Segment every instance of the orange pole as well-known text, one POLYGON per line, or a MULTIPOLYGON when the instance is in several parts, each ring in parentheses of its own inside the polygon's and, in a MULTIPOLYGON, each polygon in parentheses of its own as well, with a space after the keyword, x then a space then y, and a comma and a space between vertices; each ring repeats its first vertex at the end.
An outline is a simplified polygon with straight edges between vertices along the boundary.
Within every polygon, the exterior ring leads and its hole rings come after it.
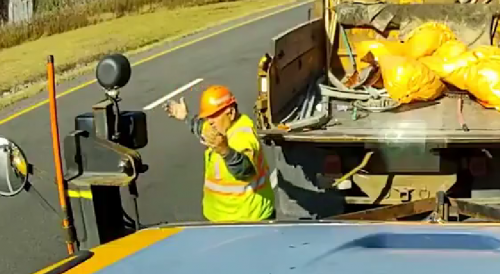
POLYGON ((68 236, 67 240, 66 240, 68 252, 71 256, 74 252, 74 242, 70 228, 70 220, 68 212, 65 182, 63 176, 62 164, 60 148, 60 143, 58 125, 56 99, 55 82, 54 61, 54 57, 50 55, 47 62, 48 83, 49 101, 51 125, 51 129, 53 149, 55 167, 56 177, 59 195, 59 201, 63 214, 63 229, 67 232, 68 236))

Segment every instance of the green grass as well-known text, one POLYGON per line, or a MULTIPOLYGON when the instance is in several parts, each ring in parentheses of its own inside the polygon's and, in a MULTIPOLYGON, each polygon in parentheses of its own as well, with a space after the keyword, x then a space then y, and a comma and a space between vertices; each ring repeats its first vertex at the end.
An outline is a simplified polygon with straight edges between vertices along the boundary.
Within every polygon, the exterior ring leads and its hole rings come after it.
MULTIPOLYGON (((74 78, 94 68, 95 61, 104 55, 114 52, 126 53, 155 43, 159 43, 178 38, 213 25, 253 13, 257 11, 293 1, 294 0, 240 0, 238 1, 226 1, 213 4, 198 6, 193 6, 194 1, 182 1, 189 7, 155 7, 153 11, 127 15, 70 31, 43 37, 36 40, 23 43, 17 46, 1 50, 0 59, 3 69, 0 81, 0 90, 2 94, 0 101, 0 109, 18 101, 36 94, 43 90, 45 86, 46 70, 46 56, 54 54, 58 82, 74 78)), ((213 0, 203 0, 202 2, 213 2, 213 0)), ((181 2, 181 0, 173 0, 169 2, 181 2)), ((266 43, 269 41, 260 41, 266 43)))

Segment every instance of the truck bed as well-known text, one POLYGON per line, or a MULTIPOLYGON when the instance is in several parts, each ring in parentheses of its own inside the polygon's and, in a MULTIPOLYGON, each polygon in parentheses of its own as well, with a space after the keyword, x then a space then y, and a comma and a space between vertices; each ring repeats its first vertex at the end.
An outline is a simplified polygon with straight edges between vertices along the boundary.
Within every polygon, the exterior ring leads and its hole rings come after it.
POLYGON ((377 113, 362 111, 358 110, 359 119, 353 120, 352 110, 346 111, 338 110, 337 105, 346 105, 346 102, 332 100, 331 107, 331 119, 326 126, 319 129, 308 130, 300 132, 287 132, 272 129, 260 131, 262 135, 272 136, 278 133, 284 140, 297 141, 330 142, 334 141, 342 142, 434 142, 451 144, 456 143, 500 143, 500 112, 493 109, 486 109, 476 102, 470 99, 464 99, 462 115, 469 129, 467 132, 462 129, 459 122, 457 98, 444 97, 438 100, 431 102, 414 103, 402 106, 392 111, 377 113))
MULTIPOLYGON (((326 22, 325 18, 312 20, 296 27, 274 38, 274 58, 267 70, 266 87, 259 92, 259 99, 256 105, 261 136, 292 141, 334 143, 370 143, 405 142, 454 144, 458 143, 464 147, 467 143, 484 144, 500 144, 500 114, 497 110, 485 108, 472 99, 465 98, 461 116, 458 110, 459 106, 456 96, 446 97, 430 102, 413 103, 401 106, 396 110, 379 113, 357 111, 361 118, 354 120, 352 110, 342 111, 337 108, 337 101, 333 101, 330 108, 331 120, 320 128, 298 131, 283 131, 278 125, 289 122, 292 109, 302 109, 301 101, 312 82, 319 76, 325 76, 325 67, 340 80, 354 71, 355 42, 373 40, 400 40, 411 30, 425 22, 434 21, 445 24, 450 27, 460 40, 469 47, 480 45, 496 45, 500 43, 500 32, 497 27, 497 21, 500 14, 500 5, 437 4, 432 1, 425 4, 401 4, 395 3, 339 3, 335 8, 338 18, 338 27, 342 25, 344 35, 340 35, 340 30, 334 32, 330 22, 326 22), (461 128, 460 115, 470 130, 466 131, 461 128), (325 24, 330 26, 329 31, 334 33, 332 37, 325 35, 325 24), (325 43, 325 39, 331 39, 330 43, 325 43)), ((330 87, 334 85, 331 79, 322 83, 330 87)))

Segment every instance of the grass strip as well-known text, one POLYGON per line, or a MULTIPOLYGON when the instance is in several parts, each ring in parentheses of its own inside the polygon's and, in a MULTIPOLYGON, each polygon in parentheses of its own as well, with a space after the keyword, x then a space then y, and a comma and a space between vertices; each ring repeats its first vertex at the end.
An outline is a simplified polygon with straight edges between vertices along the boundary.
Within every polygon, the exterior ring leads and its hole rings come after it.
POLYGON ((242 0, 231 2, 225 2, 213 4, 175 9, 159 8, 155 12, 136 15, 125 16, 117 19, 63 33, 43 38, 0 51, 0 61, 3 67, 3 76, 0 80, 0 91, 4 91, 0 103, 0 109, 4 108, 23 99, 30 97, 45 89, 46 81, 46 57, 51 54, 55 55, 57 78, 57 83, 75 78, 94 69, 97 60, 104 55, 114 52, 119 52, 131 54, 148 49, 148 45, 157 44, 176 39, 221 23, 229 21, 268 8, 295 1, 296 0, 242 0))

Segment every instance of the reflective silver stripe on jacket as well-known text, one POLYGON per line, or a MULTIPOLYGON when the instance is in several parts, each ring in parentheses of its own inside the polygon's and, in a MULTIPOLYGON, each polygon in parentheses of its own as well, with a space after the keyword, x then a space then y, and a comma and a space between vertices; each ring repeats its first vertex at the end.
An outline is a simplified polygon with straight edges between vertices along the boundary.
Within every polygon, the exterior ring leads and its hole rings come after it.
POLYGON ((212 191, 219 192, 224 194, 228 194, 239 195, 243 194, 250 190, 254 192, 264 185, 266 181, 266 173, 264 173, 262 177, 261 175, 257 180, 253 180, 253 181, 246 185, 239 185, 241 186, 233 185, 226 185, 218 184, 214 182, 209 180, 205 180, 205 187, 212 191))

